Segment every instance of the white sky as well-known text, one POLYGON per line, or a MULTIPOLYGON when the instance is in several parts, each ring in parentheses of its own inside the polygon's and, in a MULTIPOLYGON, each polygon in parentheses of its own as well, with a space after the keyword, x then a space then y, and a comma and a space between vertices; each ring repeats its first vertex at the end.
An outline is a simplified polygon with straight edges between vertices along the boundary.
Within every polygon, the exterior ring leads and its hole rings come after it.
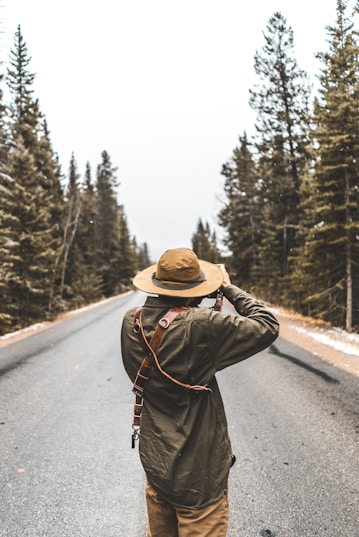
POLYGON ((63 172, 67 173, 72 152, 74 152, 80 175, 84 175, 86 160, 90 162, 94 179, 103 149, 109 153, 114 166, 118 166, 119 202, 124 205, 130 233, 141 244, 146 241, 153 261, 167 248, 190 245, 200 217, 219 233, 217 217, 223 203, 223 179, 220 173, 223 163, 229 159, 243 131, 252 134, 255 116, 248 103, 249 89, 257 82, 253 67, 255 51, 263 46, 263 35, 268 21, 275 11, 280 11, 294 31, 295 56, 301 69, 307 70, 314 84, 321 65, 313 54, 327 49, 326 25, 335 23, 337 0, 254 0, 245 2, 240 0, 63 0, 59 3, 48 0, 0 0, 3 25, 2 59, 6 66, 19 23, 31 58, 29 70, 36 73, 34 91, 47 120, 54 151, 58 153, 63 172))

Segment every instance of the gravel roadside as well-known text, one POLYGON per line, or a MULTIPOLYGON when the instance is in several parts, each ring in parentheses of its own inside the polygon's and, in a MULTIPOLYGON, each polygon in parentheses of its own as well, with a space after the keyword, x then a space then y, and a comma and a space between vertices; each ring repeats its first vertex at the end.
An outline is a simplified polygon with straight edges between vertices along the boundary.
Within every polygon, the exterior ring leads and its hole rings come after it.
POLYGON ((276 316, 280 323, 280 337, 308 351, 342 369, 359 376, 359 334, 350 334, 342 330, 337 329, 311 319, 289 312, 280 308, 270 308, 276 316))

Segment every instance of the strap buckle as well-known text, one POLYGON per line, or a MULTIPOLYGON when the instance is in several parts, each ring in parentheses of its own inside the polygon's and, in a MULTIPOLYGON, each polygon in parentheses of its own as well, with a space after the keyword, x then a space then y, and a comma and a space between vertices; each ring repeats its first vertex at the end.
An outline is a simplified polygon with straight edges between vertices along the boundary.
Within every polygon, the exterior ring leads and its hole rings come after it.
POLYGON ((170 323, 170 320, 166 317, 164 317, 160 319, 158 323, 163 329, 167 329, 170 323))
POLYGON ((133 450, 135 447, 135 443, 139 438, 140 431, 140 427, 138 426, 132 425, 133 431, 131 439, 131 446, 133 450))

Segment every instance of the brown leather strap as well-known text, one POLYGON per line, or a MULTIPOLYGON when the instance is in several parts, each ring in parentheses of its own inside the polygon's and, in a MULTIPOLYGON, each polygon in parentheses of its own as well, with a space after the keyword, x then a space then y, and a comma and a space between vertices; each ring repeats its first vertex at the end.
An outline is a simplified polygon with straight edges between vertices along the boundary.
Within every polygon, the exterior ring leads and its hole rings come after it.
POLYGON ((161 340, 165 333, 165 331, 176 316, 187 308, 174 308, 168 311, 165 317, 160 320, 153 335, 149 344, 144 334, 141 319, 142 308, 138 308, 135 312, 134 317, 134 331, 138 336, 142 346, 145 352, 145 356, 135 378, 132 390, 135 394, 135 400, 133 420, 132 448, 135 448, 135 442, 139 437, 141 415, 143 406, 143 397, 146 384, 149 379, 151 368, 153 361, 153 355, 157 349, 161 340))
POLYGON ((175 308, 169 311, 164 318, 160 319, 159 324, 158 324, 149 344, 144 336, 141 319, 141 314, 142 308, 138 308, 135 312, 134 317, 134 331, 138 336, 142 346, 145 352, 145 356, 139 370, 138 371, 133 386, 133 392, 139 396, 143 396, 145 385, 149 378, 151 367, 153 362, 152 357, 158 347, 161 340, 165 333, 165 331, 178 314, 186 308, 175 308))
POLYGON ((218 290, 216 295, 216 299, 215 304, 213 308, 214 311, 220 311, 222 310, 223 302, 223 292, 220 290, 218 290))
POLYGON ((187 390, 212 392, 212 390, 205 385, 191 385, 180 381, 174 378, 161 367, 156 354, 157 349, 165 331, 178 314, 189 308, 173 308, 168 311, 165 316, 160 320, 149 344, 144 333, 141 318, 141 310, 139 313, 135 312, 135 330, 144 348, 147 348, 147 356, 150 360, 157 368, 159 372, 169 380, 178 386, 187 390))
POLYGON ((144 333, 141 318, 142 308, 138 308, 135 312, 134 317, 134 331, 137 335, 145 352, 145 356, 137 373, 132 390, 136 396, 134 408, 132 443, 132 447, 135 447, 135 442, 139 437, 140 421, 143 404, 143 397, 146 384, 150 376, 151 366, 155 365, 159 372, 169 380, 178 386, 186 390, 190 390, 198 392, 206 392, 211 393, 212 389, 206 386, 185 384, 179 381, 164 371, 159 363, 156 353, 160 342, 171 322, 176 318, 178 314, 188 309, 185 306, 180 308, 173 308, 169 310, 163 318, 161 318, 149 343, 144 333))
POLYGON ((144 335, 142 326, 141 317, 142 308, 138 308, 135 312, 134 317, 134 332, 136 333, 145 352, 145 356, 136 376, 133 387, 133 393, 143 396, 145 385, 149 378, 151 366, 153 362, 152 359, 153 354, 157 349, 166 329, 174 319, 183 309, 174 309, 169 311, 165 317, 161 319, 151 339, 150 343, 149 345, 144 335))
POLYGON ((165 331, 178 314, 188 309, 184 307, 180 308, 173 308, 168 311, 164 317, 160 319, 149 344, 144 334, 142 326, 142 321, 141 316, 142 312, 142 308, 136 309, 134 316, 134 320, 135 324, 134 328, 134 332, 138 335, 143 348, 146 354, 149 353, 156 352, 160 342, 162 338, 165 333, 165 331))

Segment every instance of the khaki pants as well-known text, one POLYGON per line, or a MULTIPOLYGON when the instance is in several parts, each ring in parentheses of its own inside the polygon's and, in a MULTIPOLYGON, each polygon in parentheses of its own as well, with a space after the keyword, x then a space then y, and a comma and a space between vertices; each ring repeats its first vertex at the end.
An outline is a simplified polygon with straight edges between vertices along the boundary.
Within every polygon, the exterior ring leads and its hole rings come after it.
POLYGON ((204 508, 195 510, 181 507, 176 507, 166 502, 147 482, 146 489, 146 497, 149 523, 147 537, 225 537, 227 532, 229 517, 229 507, 226 493, 219 501, 204 508))

